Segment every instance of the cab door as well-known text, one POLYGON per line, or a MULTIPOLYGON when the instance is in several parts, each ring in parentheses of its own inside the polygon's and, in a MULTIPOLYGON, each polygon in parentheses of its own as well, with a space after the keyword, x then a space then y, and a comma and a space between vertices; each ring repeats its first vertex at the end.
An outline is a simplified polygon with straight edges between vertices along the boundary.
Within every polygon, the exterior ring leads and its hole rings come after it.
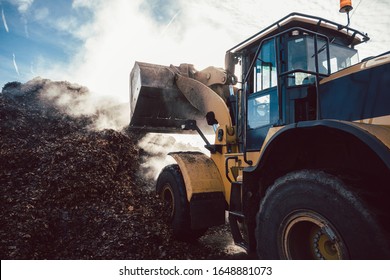
POLYGON ((251 76, 248 81, 247 102, 247 130, 246 137, 247 151, 258 151, 261 147, 264 141, 270 127, 277 123, 279 118, 277 80, 277 70, 276 57, 275 40, 271 39, 263 43, 259 52, 255 59, 251 72, 251 76))

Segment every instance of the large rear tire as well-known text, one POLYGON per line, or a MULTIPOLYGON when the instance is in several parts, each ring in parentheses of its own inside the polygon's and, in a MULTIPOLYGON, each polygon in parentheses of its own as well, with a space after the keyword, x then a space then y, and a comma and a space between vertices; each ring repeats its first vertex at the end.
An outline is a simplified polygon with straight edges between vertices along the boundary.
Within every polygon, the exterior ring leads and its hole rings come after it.
POLYGON ((187 198, 186 190, 182 174, 178 165, 174 164, 165 167, 161 172, 157 180, 156 191, 165 204, 165 209, 169 223, 172 229, 173 235, 176 239, 186 241, 194 241, 205 233, 207 229, 191 229, 191 221, 189 205, 187 198))
POLYGON ((292 172, 277 180, 274 185, 270 187, 261 203, 257 217, 256 237, 257 245, 257 254, 262 259, 386 259, 390 257, 389 242, 375 218, 355 192, 349 189, 342 181, 335 177, 320 171, 306 171, 292 172))

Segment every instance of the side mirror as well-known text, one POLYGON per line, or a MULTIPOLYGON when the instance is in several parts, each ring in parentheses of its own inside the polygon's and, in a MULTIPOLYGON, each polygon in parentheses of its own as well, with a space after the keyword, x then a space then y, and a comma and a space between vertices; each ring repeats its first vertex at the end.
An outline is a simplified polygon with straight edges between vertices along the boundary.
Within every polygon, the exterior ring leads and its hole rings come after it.
POLYGON ((225 57, 225 70, 230 74, 234 74, 235 68, 235 64, 239 63, 238 62, 237 58, 234 53, 228 52, 226 52, 225 57))

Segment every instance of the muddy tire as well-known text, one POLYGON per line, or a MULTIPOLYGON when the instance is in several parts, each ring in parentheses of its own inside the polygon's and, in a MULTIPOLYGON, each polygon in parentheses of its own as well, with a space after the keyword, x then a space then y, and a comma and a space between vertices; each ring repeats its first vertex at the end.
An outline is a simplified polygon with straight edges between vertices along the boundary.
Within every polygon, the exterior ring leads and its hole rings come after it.
POLYGON ((358 196, 340 180, 335 177, 320 171, 300 171, 291 173, 279 179, 268 189, 264 198, 261 203, 257 217, 256 236, 258 257, 262 259, 388 259, 390 255, 388 240, 373 215, 358 196))
POLYGON ((178 165, 174 164, 165 167, 161 172, 157 180, 156 189, 157 193, 164 203, 164 208, 168 218, 168 222, 172 229, 173 235, 176 239, 184 241, 194 241, 205 233, 207 229, 197 229, 195 230, 191 229, 191 221, 189 205, 187 198, 186 190, 182 174, 178 165))

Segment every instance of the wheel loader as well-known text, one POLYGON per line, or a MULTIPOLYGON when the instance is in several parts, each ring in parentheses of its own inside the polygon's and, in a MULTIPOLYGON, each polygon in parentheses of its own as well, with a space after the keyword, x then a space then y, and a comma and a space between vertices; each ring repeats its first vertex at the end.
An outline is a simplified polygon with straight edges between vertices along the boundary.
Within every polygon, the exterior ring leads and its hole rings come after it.
POLYGON ((131 114, 130 129, 164 133, 196 133, 203 139, 208 153, 182 151, 169 154, 177 163, 164 167, 157 180, 156 190, 166 205, 164 209, 169 216, 173 235, 180 240, 193 240, 203 235, 208 228, 229 222, 234 242, 247 250, 248 254, 264 259, 390 259, 390 52, 359 61, 356 45, 369 41, 367 34, 323 18, 293 12, 228 50, 225 57, 225 68, 209 67, 198 72, 191 64, 165 66, 136 62, 130 76, 130 98, 131 114), (212 131, 215 141, 209 141, 206 135, 212 131))

